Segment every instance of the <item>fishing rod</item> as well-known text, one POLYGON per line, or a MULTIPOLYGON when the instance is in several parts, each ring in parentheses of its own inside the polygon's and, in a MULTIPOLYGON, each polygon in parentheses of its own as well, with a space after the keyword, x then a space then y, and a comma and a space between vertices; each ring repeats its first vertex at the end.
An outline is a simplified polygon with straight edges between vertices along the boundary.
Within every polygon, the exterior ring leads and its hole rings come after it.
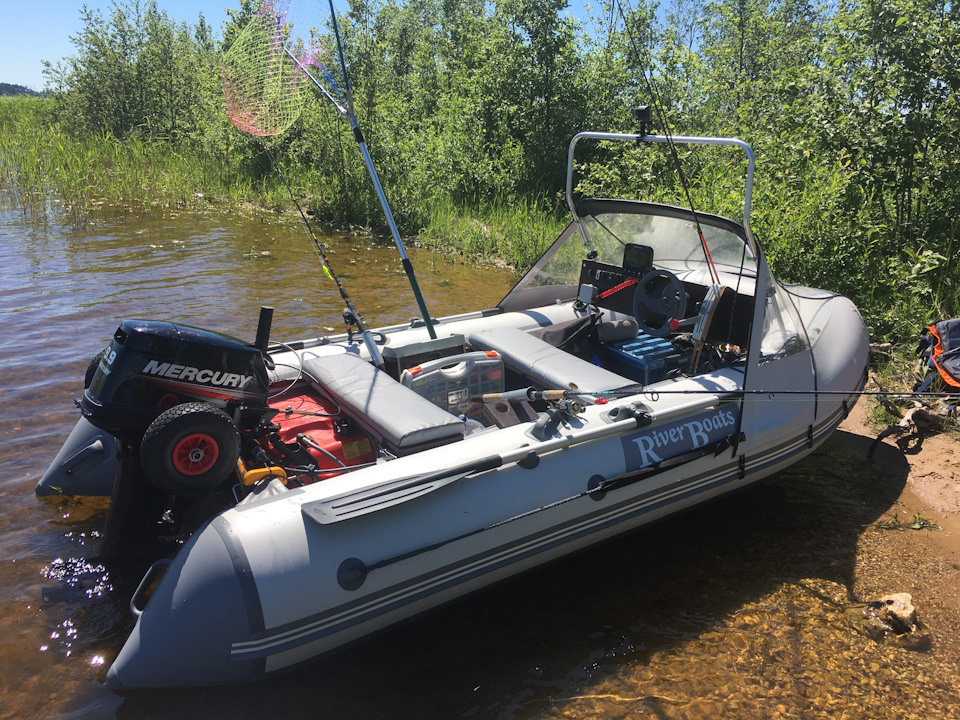
POLYGON ((343 315, 344 320, 348 326, 356 325, 360 331, 363 342, 375 365, 382 367, 384 361, 377 345, 370 331, 366 326, 362 317, 355 307, 345 287, 330 264, 321 243, 318 239, 308 219, 274 155, 266 143, 261 142, 274 168, 281 179, 301 217, 315 248, 325 274, 335 283, 346 306, 343 315))
MULTIPOLYGON (((615 0, 616 7, 623 22, 633 52, 662 129, 671 158, 679 179, 691 213, 698 238, 706 259, 712 285, 711 293, 716 293, 717 297, 713 302, 714 307, 719 300, 719 296, 722 292, 722 283, 700 223, 687 180, 681 164, 666 116, 662 101, 641 61, 641 57, 623 7, 623 0, 615 0)), ((650 107, 637 108, 635 118, 640 124, 639 134, 641 142, 646 133, 646 126, 651 121, 650 107)), ((704 337, 698 337, 691 361, 691 368, 695 372, 700 362, 701 355, 705 345, 704 337)))
MULTIPOLYGON (((423 320, 430 338, 435 340, 437 336, 411 262, 407 254, 377 172, 368 150, 355 112, 343 45, 332 0, 329 0, 330 15, 337 46, 339 59, 346 95, 346 107, 339 103, 333 102, 338 111, 348 120, 381 205, 396 247, 401 258, 401 263, 410 284, 423 320)), ((306 75, 329 99, 334 100, 331 96, 304 66, 303 62, 297 61, 297 65, 306 75)))
POLYGON ((581 396, 598 397, 627 397, 633 395, 642 395, 655 402, 662 395, 694 396, 699 395, 714 395, 723 398, 731 397, 736 398, 763 397, 770 399, 805 399, 811 396, 841 397, 860 396, 893 397, 912 399, 960 399, 960 393, 889 391, 796 390, 720 390, 698 389, 646 389, 641 385, 629 385, 622 388, 596 391, 575 389, 565 390, 557 389, 539 390, 533 387, 499 393, 491 393, 470 397, 471 402, 512 402, 524 400, 532 401, 539 400, 553 401, 581 396))
MULTIPOLYGON (((708 264, 711 280, 719 284, 720 278, 701 227, 685 174, 682 169, 675 143, 672 138, 661 99, 640 61, 641 57, 622 6, 622 0, 616 0, 616 6, 625 28, 635 57, 640 68, 648 92, 652 100, 653 107, 657 114, 663 133, 666 138, 672 161, 676 170, 693 217, 696 230, 708 264)), ((639 107, 635 118, 640 124, 641 128, 639 134, 642 136, 646 134, 646 126, 650 121, 649 107, 644 113, 639 107)))
POLYGON ((320 18, 315 16, 313 4, 294 0, 265 0, 224 55, 220 76, 226 106, 230 120, 241 131, 259 137, 278 135, 286 131, 298 118, 303 108, 305 89, 309 84, 315 86, 350 124, 389 227, 429 336, 435 340, 436 333, 410 260, 403 245, 396 223, 365 142, 354 108, 343 45, 332 0, 329 4, 330 17, 336 41, 345 97, 332 74, 317 59, 320 49, 316 31, 320 18), (311 64, 322 71, 329 87, 308 71, 311 64))

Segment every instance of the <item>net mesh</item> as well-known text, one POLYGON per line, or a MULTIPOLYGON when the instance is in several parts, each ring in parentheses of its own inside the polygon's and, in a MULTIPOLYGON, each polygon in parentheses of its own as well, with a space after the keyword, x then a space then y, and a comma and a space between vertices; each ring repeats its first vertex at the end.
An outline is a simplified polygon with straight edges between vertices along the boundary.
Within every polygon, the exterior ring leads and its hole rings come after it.
POLYGON ((221 80, 227 109, 231 122, 242 131, 258 136, 270 136, 282 133, 296 121, 303 107, 305 92, 311 82, 337 89, 335 80, 317 59, 323 54, 319 33, 313 24, 324 16, 314 2, 299 2, 288 0, 267 0, 240 33, 225 55, 221 69, 221 80))

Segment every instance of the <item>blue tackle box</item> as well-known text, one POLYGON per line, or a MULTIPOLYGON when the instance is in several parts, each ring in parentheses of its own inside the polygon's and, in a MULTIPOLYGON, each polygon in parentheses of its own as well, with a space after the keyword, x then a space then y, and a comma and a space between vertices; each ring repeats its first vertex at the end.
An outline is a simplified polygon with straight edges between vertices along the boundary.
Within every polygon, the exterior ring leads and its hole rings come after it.
POLYGON ((669 372, 680 366, 681 354, 667 339, 655 337, 640 333, 635 339, 613 342, 604 346, 606 356, 604 366, 612 371, 645 385, 651 384, 664 379, 669 372))
POLYGON ((470 398, 490 393, 501 393, 504 389, 504 368, 501 356, 493 351, 477 351, 437 359, 406 369, 401 373, 400 382, 440 407, 455 415, 464 415, 469 418, 480 418, 483 414, 483 403, 471 402, 470 398))

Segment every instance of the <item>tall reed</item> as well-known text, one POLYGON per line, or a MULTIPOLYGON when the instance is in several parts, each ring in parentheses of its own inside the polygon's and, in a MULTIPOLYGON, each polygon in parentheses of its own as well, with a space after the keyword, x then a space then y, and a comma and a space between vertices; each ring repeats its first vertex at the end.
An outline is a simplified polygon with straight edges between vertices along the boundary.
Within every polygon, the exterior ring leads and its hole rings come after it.
POLYGON ((557 237, 569 221, 563 214, 549 207, 546 202, 522 198, 515 200, 502 199, 476 207, 446 199, 435 200, 430 206, 427 224, 418 234, 417 241, 422 246, 447 253, 455 253, 472 260, 498 261, 519 269, 527 269, 557 237))
POLYGON ((249 183, 242 168, 243 158, 226 153, 209 153, 163 141, 133 136, 120 140, 106 133, 76 137, 64 131, 53 117, 51 99, 0 97, 0 183, 16 187, 23 202, 42 207, 53 196, 60 198, 72 217, 79 219, 104 205, 121 212, 206 205, 209 200, 227 200, 233 205, 275 202, 280 195, 276 189, 267 192, 249 183))

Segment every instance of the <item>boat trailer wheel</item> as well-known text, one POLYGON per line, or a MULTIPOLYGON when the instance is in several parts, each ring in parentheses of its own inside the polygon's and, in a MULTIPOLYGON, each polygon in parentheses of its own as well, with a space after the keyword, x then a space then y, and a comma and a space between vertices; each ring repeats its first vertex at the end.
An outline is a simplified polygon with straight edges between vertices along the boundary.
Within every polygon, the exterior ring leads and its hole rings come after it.
POLYGON ((216 488, 233 470, 238 459, 240 442, 238 430, 230 417, 217 408, 201 402, 180 404, 161 413, 148 428, 141 442, 141 461, 146 480, 160 489, 173 494, 201 494, 216 488))
POLYGON ((633 297, 633 312, 641 331, 653 337, 663 337, 671 333, 670 320, 683 320, 686 309, 686 291, 681 281, 671 272, 661 269, 655 269, 645 274, 639 281, 633 297), (648 324, 652 321, 658 323, 655 328, 648 324))
POLYGON ((190 476, 200 475, 214 466, 219 455, 219 448, 217 442, 211 435, 204 433, 193 433, 185 437, 174 446, 172 454, 173 467, 180 473, 190 476))

